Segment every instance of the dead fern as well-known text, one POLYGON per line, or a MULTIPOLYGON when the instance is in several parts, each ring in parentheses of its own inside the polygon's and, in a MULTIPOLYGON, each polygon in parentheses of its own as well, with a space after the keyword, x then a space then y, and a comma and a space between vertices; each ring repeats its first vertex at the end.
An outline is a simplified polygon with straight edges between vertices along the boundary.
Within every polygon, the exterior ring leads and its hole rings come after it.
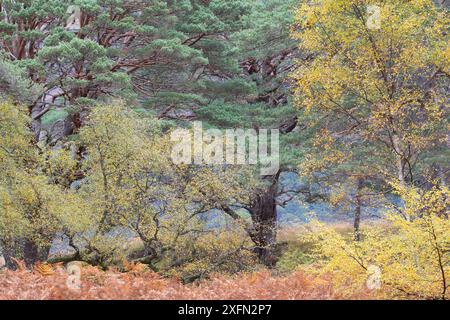
MULTIPOLYGON (((67 283, 69 275, 66 271, 62 272, 47 273, 48 266, 36 266, 36 273, 24 270, 12 271, 8 270, 0 274, 0 300, 11 300, 24 299, 41 300, 45 299, 58 300, 88 300, 97 299, 120 300, 196 300, 200 299, 209 300, 273 300, 330 299, 344 299, 333 290, 333 280, 331 276, 321 279, 313 278, 302 272, 297 272, 283 276, 274 276, 270 271, 261 271, 253 273, 245 273, 232 276, 214 275, 208 280, 204 280, 198 283, 184 286, 178 279, 164 278, 156 273, 149 271, 140 272, 141 264, 129 263, 127 273, 120 272, 104 271, 94 267, 83 268, 80 290, 68 290, 67 283)), ((370 292, 362 289, 351 293, 351 299, 368 299, 373 298, 370 292)), ((56 266, 51 266, 53 270, 56 266)), ((345 298, 349 298, 348 294, 345 298)))
POLYGON ((49 276, 55 274, 55 270, 54 270, 52 265, 48 264, 38 263, 34 266, 34 270, 43 276, 49 276))

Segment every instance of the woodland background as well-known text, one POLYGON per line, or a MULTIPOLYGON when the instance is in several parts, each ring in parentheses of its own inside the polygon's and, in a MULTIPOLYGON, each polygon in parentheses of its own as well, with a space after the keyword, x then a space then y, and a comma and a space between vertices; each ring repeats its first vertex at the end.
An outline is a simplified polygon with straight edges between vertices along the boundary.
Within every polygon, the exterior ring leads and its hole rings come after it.
POLYGON ((378 299, 449 299, 450 280, 449 163, 449 1, 401 0, 140 0, 4 0, 0 2, 0 263, 1 299, 179 299, 378 299), (281 168, 275 175, 260 177, 255 166, 174 165, 170 160, 171 146, 170 133, 177 128, 190 128, 194 120, 202 121, 205 128, 281 129, 281 168), (68 264, 81 268, 81 290, 67 290, 68 264), (371 28, 371 4, 381 9, 380 28, 371 28))

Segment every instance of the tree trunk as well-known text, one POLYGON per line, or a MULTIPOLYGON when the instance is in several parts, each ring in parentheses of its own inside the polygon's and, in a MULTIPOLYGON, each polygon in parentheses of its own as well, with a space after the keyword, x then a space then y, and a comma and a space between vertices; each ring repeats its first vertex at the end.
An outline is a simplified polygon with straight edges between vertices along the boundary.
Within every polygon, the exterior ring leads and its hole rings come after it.
POLYGON ((392 139, 393 148, 395 153, 397 170, 398 178, 399 181, 402 186, 406 186, 405 173, 405 162, 402 155, 402 151, 401 146, 400 139, 397 134, 394 133, 392 139))
POLYGON ((47 260, 50 248, 39 248, 36 244, 36 243, 28 239, 25 239, 23 249, 23 258, 25 263, 27 267, 31 269, 37 262, 42 262, 47 260))
POLYGON ((255 251, 261 263, 269 267, 273 267, 276 263, 276 258, 274 254, 275 244, 276 246, 277 228, 277 219, 276 198, 278 183, 280 172, 278 172, 273 178, 273 182, 267 191, 261 194, 257 195, 251 208, 251 214, 253 225, 253 229, 250 235, 253 242, 255 243, 256 247, 255 251))
POLYGON ((3 256, 5 260, 5 264, 6 268, 11 269, 9 270, 14 270, 17 268, 16 264, 12 259, 14 255, 13 255, 12 251, 3 247, 3 256))
POLYGON ((37 262, 42 262, 47 260, 50 248, 50 247, 43 248, 39 248, 36 243, 29 239, 23 239, 11 245, 2 245, 3 256, 5 260, 6 266, 8 269, 15 270, 18 268, 17 264, 14 260, 14 258, 18 260, 23 260, 27 268, 31 269, 37 262))
POLYGON ((363 179, 359 178, 361 179, 358 179, 358 183, 356 197, 356 204, 354 220, 354 240, 357 241, 361 241, 360 225, 361 219, 362 201, 361 197, 361 193, 363 186, 363 179))
POLYGON ((398 178, 401 185, 403 186, 407 185, 406 184, 404 169, 404 162, 401 156, 398 155, 397 158, 397 164, 398 178))

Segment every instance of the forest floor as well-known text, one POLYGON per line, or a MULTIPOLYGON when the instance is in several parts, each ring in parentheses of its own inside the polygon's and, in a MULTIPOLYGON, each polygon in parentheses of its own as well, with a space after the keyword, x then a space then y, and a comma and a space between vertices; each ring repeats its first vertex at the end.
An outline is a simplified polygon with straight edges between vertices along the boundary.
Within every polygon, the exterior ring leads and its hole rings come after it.
POLYGON ((276 276, 265 270, 253 273, 248 273, 231 276, 225 276, 217 275, 194 284, 184 285, 179 280, 163 278, 154 272, 134 272, 122 273, 110 271, 102 271, 93 267, 86 267, 82 269, 80 285, 80 289, 70 289, 69 276, 65 269, 61 267, 46 275, 36 271, 0 271, 0 300, 15 300, 19 299, 34 300, 81 300, 85 299, 94 300, 98 299, 115 300, 119 299, 130 300, 225 300, 233 299, 248 300, 277 300, 332 299, 372 299, 370 292, 364 290, 350 295, 343 296, 334 292, 330 278, 315 279, 302 272, 294 272, 288 275, 276 276))

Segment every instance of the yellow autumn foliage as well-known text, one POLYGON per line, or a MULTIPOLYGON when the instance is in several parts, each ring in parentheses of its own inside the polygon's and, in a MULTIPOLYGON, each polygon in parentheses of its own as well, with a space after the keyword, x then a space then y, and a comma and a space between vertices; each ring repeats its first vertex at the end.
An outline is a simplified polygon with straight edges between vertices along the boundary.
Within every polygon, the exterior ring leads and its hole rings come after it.
POLYGON ((337 291, 345 289, 349 295, 363 287, 367 286, 371 276, 371 270, 380 269, 380 287, 369 287, 381 298, 436 299, 448 299, 450 295, 449 289, 450 265, 450 220, 448 219, 450 203, 450 190, 446 187, 436 187, 428 191, 396 185, 396 190, 403 200, 404 208, 400 211, 392 209, 385 220, 372 227, 363 229, 362 241, 353 241, 351 236, 340 233, 328 226, 315 222, 313 228, 314 232, 306 237, 318 244, 316 250, 316 254, 323 273, 331 272, 334 276, 334 284, 337 291))
POLYGON ((0 105, 0 169, 2 173, 0 177, 0 245, 4 251, 14 253, 15 257, 20 259, 24 258, 23 253, 23 247, 27 244, 31 245, 30 251, 35 253, 39 259, 45 259, 51 244, 57 232, 71 227, 75 224, 69 221, 77 216, 76 226, 82 222, 83 210, 78 210, 82 206, 76 195, 56 184, 51 183, 44 171, 48 160, 33 143, 33 138, 28 129, 29 119, 21 108, 3 101, 0 105))
MULTIPOLYGON (((413 1, 391 0, 381 2, 368 0, 313 0, 301 5, 296 13, 296 23, 293 33, 294 38, 298 40, 300 50, 309 58, 298 61, 296 70, 292 74, 296 105, 303 113, 304 121, 308 121, 308 115, 314 114, 316 119, 320 119, 336 142, 315 155, 309 157, 303 167, 315 165, 320 169, 339 160, 338 148, 344 138, 354 141, 361 141, 361 147, 374 149, 371 153, 383 158, 382 162, 370 164, 376 171, 390 179, 397 178, 404 182, 413 180, 414 163, 420 155, 442 145, 447 139, 449 111, 446 95, 448 80, 449 56, 449 38, 448 27, 450 19, 447 9, 438 7, 432 0, 413 1), (379 9, 379 16, 370 10, 371 6, 379 9)), ((324 131, 316 130, 317 137, 323 140, 324 131)), ((343 154, 347 159, 353 155, 343 154)))
POLYGON ((208 223, 213 210, 234 201, 247 201, 252 191, 250 184, 246 184, 245 172, 236 168, 214 168, 199 166, 174 165, 170 159, 171 146, 170 137, 160 131, 156 122, 149 119, 140 119, 136 113, 119 103, 111 105, 100 105, 92 109, 87 123, 80 131, 79 145, 86 149, 86 155, 79 168, 79 160, 74 157, 74 142, 49 149, 39 149, 33 142, 33 135, 27 130, 29 119, 24 109, 8 103, 1 103, 0 108, 0 170, 0 246, 8 258, 26 259, 27 265, 47 259, 50 246, 55 237, 64 235, 76 253, 75 257, 104 268, 127 261, 127 233, 139 239, 143 247, 139 259, 153 268, 166 270, 187 263, 199 266, 201 262, 222 257, 217 253, 238 250, 248 237, 239 224, 223 220, 238 231, 230 233, 228 239, 211 236, 212 228, 208 223), (84 177, 79 182, 80 188, 74 191, 68 187, 74 179, 75 170, 81 171, 84 177), (212 245, 216 251, 205 248, 205 244, 212 245), (200 248, 205 254, 195 255, 200 248))

